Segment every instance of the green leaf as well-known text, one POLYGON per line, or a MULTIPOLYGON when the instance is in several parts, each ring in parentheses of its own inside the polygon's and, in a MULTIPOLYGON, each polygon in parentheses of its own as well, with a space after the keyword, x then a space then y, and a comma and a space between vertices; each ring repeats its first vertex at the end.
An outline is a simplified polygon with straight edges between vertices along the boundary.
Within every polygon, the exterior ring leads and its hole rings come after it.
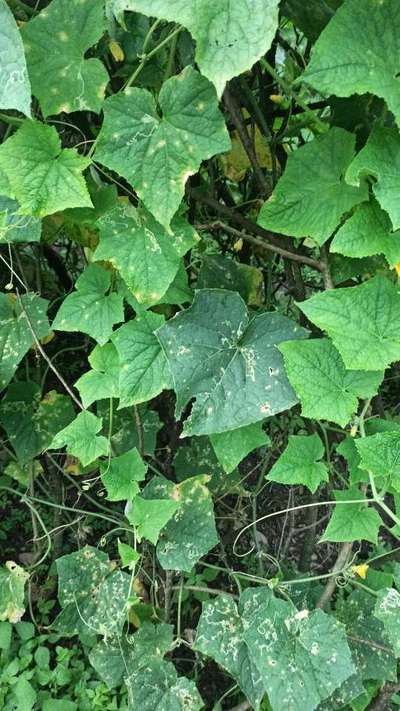
POLYGON ((111 285, 111 274, 97 264, 90 264, 79 277, 75 285, 76 291, 66 297, 58 310, 52 325, 53 329, 70 332, 83 331, 103 345, 108 341, 113 331, 113 325, 124 320, 123 305, 123 296, 114 292, 107 294, 111 285))
POLYGON ((251 659, 258 669, 267 692, 272 711, 279 711, 289 708, 293 711, 313 710, 356 671, 351 656, 343 626, 331 616, 317 610, 310 613, 306 610, 298 611, 291 602, 275 598, 270 590, 264 589, 247 589, 241 596, 240 607, 244 632, 244 640, 248 648, 251 659))
POLYGON ((9 383, 22 359, 35 342, 31 327, 39 340, 50 334, 50 328, 46 314, 48 302, 34 294, 29 293, 15 299, 14 295, 0 293, 0 391, 9 383))
POLYGON ((155 335, 154 331, 164 323, 164 319, 162 315, 144 311, 140 316, 122 326, 113 334, 112 339, 117 349, 120 361, 119 379, 120 399, 120 408, 145 402, 155 397, 164 390, 172 387, 171 376, 167 360, 155 335))
POLYGON ((120 370, 118 354, 115 346, 111 343, 107 343, 102 346, 98 345, 94 348, 88 358, 89 363, 93 369, 85 373, 77 380, 75 384, 80 394, 84 407, 87 408, 94 402, 99 400, 118 397, 119 393, 119 374, 120 370))
POLYGON ((262 271, 258 268, 229 259, 226 255, 214 255, 210 256, 204 256, 196 285, 197 289, 214 288, 220 288, 238 292, 244 301, 249 305, 261 306, 264 283, 264 279, 262 271))
POLYGON ((387 588, 382 590, 378 591, 374 614, 383 623, 387 637, 396 657, 400 657, 400 594, 393 588, 387 588))
POLYGON ((358 398, 370 398, 375 394, 383 377, 383 372, 367 372, 347 370, 339 353, 328 338, 303 341, 282 343, 278 347, 284 357, 285 369, 290 382, 301 402, 301 411, 303 416, 312 419, 323 419, 337 423, 343 427, 347 425, 358 408, 358 398))
POLYGON ((59 432, 54 438, 49 447, 51 449, 60 449, 66 446, 68 453, 78 458, 84 467, 89 464, 102 455, 107 455, 109 450, 109 441, 103 435, 98 435, 102 426, 102 420, 91 413, 87 411, 83 411, 66 427, 59 432))
POLYGON ((313 323, 328 333, 343 359, 346 368, 373 371, 381 370, 400 358, 400 333, 398 327, 400 319, 400 295, 396 286, 386 278, 379 275, 358 286, 327 291, 315 295, 298 306, 313 323))
POLYGON ((330 246, 330 252, 343 254, 344 256, 360 258, 379 254, 383 254, 392 268, 400 261, 400 231, 392 232, 392 225, 386 213, 379 206, 375 201, 361 204, 354 213, 337 232, 330 246))
POLYGON ((113 457, 109 462, 104 462, 100 464, 101 478, 103 484, 107 492, 107 499, 110 501, 132 500, 139 492, 139 487, 137 482, 141 481, 145 478, 147 467, 140 456, 139 452, 135 448, 117 457, 113 457))
POLYGON ((324 453, 324 446, 320 438, 317 434, 308 436, 302 436, 290 435, 287 447, 273 466, 269 472, 267 478, 272 481, 285 484, 300 484, 305 486, 314 494, 321 482, 330 480, 326 463, 317 461, 323 457, 324 453))
MULTIPOLYGON (((113 452, 117 455, 121 454, 135 447, 139 448, 140 446, 136 416, 133 408, 116 409, 116 403, 113 401, 112 425, 110 428, 110 410, 109 403, 101 400, 97 405, 97 414, 103 419, 103 434, 109 437, 110 429, 112 430, 111 443, 113 452)), ((153 456, 155 452, 157 434, 161 427, 161 423, 158 415, 155 411, 148 409, 143 405, 139 405, 137 409, 143 432, 143 444, 144 454, 153 456)))
POLYGON ((95 260, 109 260, 119 272, 139 303, 150 305, 158 303, 173 281, 181 263, 181 257, 196 243, 197 237, 196 232, 188 222, 180 217, 175 217, 171 224, 172 236, 144 209, 136 209, 130 205, 119 205, 99 220, 100 234, 100 241, 94 256, 95 260))
POLYGON ((315 41, 323 29, 333 16, 334 12, 328 0, 328 4, 325 0, 310 0, 306 3, 301 0, 285 0, 282 4, 282 11, 284 15, 294 22, 301 31, 313 42, 315 41))
POLYGON ((196 62, 200 70, 215 86, 220 97, 227 81, 252 67, 255 62, 269 50, 278 26, 278 8, 279 0, 271 0, 267 3, 262 0, 236 0, 234 4, 226 0, 218 5, 218 13, 212 0, 201 0, 194 5, 189 4, 184 0, 112 0, 113 11, 118 15, 125 10, 130 10, 184 25, 188 29, 196 43, 196 62))
MULTIPOLYGON (((245 490, 241 485, 241 478, 238 470, 231 471, 228 476, 218 459, 210 440, 207 436, 191 437, 189 446, 184 446, 184 442, 178 449, 173 461, 176 480, 181 481, 200 474, 210 476, 211 474, 211 479, 208 485, 209 490, 214 494, 222 495, 228 492, 233 493, 245 494, 245 490)), ((228 455, 224 452, 227 460, 228 455)))
POLYGON ((171 78, 164 82, 158 98, 158 103, 162 112, 162 118, 158 114, 154 98, 146 89, 128 88, 125 93, 112 96, 104 102, 104 122, 98 138, 95 160, 120 174, 133 186, 139 197, 158 222, 167 229, 180 204, 187 179, 197 171, 202 161, 230 148, 230 140, 222 115, 218 110, 217 99, 213 86, 203 77, 190 67, 186 67, 180 75, 171 78))
POLYGON ((294 237, 311 237, 321 246, 333 233, 345 213, 350 211, 354 206, 368 198, 368 192, 365 184, 358 187, 347 185, 342 178, 354 155, 355 136, 338 127, 334 127, 327 133, 301 147, 289 156, 286 168, 273 193, 261 210, 258 221, 261 226, 270 230, 294 237))
POLYGON ((389 431, 375 434, 361 439, 355 440, 355 444, 360 457, 360 467, 378 477, 383 477, 386 481, 390 479, 390 484, 398 491, 400 491, 400 432, 396 431, 389 431))
POLYGON ((374 615, 374 597, 360 590, 356 590, 344 599, 339 599, 336 606, 336 613, 340 621, 346 625, 349 645, 359 673, 362 679, 396 680, 397 665, 395 657, 390 651, 383 624, 374 615))
POLYGON ((92 586, 98 586, 102 580, 110 571, 108 556, 103 552, 91 546, 85 546, 79 550, 61 557, 56 560, 57 573, 58 577, 58 598, 61 606, 64 607, 84 599, 87 595, 92 586))
POLYGON ((360 482, 369 483, 368 473, 359 467, 360 459, 356 446, 354 438, 350 436, 348 436, 339 444, 336 450, 338 454, 339 454, 346 459, 349 476, 350 485, 356 484, 360 482))
POLYGON ((29 81, 24 53, 24 49, 17 25, 11 12, 5 0, 0 0, 0 25, 1 29, 0 46, 0 54, 2 58, 2 62, 0 80, 0 107, 3 109, 14 109, 19 111, 29 117, 31 116, 31 90, 29 81))
POLYGON ((173 515, 180 505, 178 501, 158 499, 145 499, 140 496, 136 496, 132 504, 128 504, 126 511, 126 515, 130 523, 135 525, 138 540, 145 538, 155 545, 156 545, 161 531, 173 515))
POLYGON ((338 10, 318 39, 313 51, 310 62, 302 78, 319 92, 348 98, 354 94, 371 93, 383 98, 399 123, 400 117, 400 103, 397 78, 400 70, 399 49, 399 40, 400 24, 397 0, 347 0, 338 10), (357 28, 362 28, 362 32, 356 32, 357 28))
POLYGON ((197 651, 213 659, 231 675, 247 697, 253 708, 258 709, 265 692, 260 674, 243 639, 244 633, 242 620, 238 612, 237 606, 233 598, 221 595, 215 601, 203 603, 202 613, 198 624, 194 648, 197 651))
POLYGON ((19 676, 14 687, 13 692, 17 702, 18 711, 31 711, 36 703, 37 697, 37 692, 30 683, 24 676, 19 676))
POLYGON ((235 429, 258 421, 289 408, 296 403, 296 398, 283 370, 282 357, 276 346, 282 341, 307 337, 307 332, 279 313, 264 313, 252 318, 238 293, 219 290, 203 290, 197 292, 192 306, 168 322, 156 331, 169 363, 177 396, 176 413, 178 417, 189 400, 196 398, 191 413, 184 426, 184 435, 213 434, 235 429))
POLYGON ((372 176, 374 179, 372 188, 375 196, 381 206, 389 215, 394 229, 397 230, 400 226, 400 209, 397 198, 400 187, 400 137, 397 129, 375 126, 372 131, 366 144, 357 155, 347 170, 345 178, 347 182, 354 186, 362 185, 366 176, 372 176))
POLYGON ((40 242, 41 233, 41 221, 31 216, 25 216, 18 214, 19 206, 16 201, 4 196, 0 196, 0 243, 40 242))
POLYGON ((61 141, 54 127, 36 121, 26 120, 17 131, 0 146, 0 159, 1 167, 8 180, 10 189, 6 196, 16 199, 20 204, 20 214, 42 217, 67 208, 78 207, 93 207, 82 173, 90 163, 89 159, 78 154, 74 149, 61 147, 61 141))
POLYGON ((176 275, 173 281, 165 293, 162 298, 163 304, 176 304, 181 305, 191 303, 193 299, 193 293, 188 283, 188 278, 183 261, 181 261, 176 275))
POLYGON ((334 492, 335 497, 339 504, 335 506, 332 516, 320 542, 332 541, 333 542, 350 542, 358 540, 365 540, 377 545, 379 528, 382 524, 381 518, 376 510, 363 503, 345 503, 352 501, 358 501, 364 498, 356 486, 348 490, 334 492))
POLYGON ((97 58, 85 59, 85 54, 102 36, 106 28, 103 0, 92 0, 85 2, 78 0, 53 0, 49 5, 23 27, 22 34, 33 94, 38 98, 44 116, 77 111, 100 111, 109 77, 103 65, 97 58))
POLYGON ((172 517, 162 529, 158 540, 157 551, 157 556, 162 567, 166 570, 178 570, 190 572, 197 561, 217 544, 219 540, 215 526, 212 498, 206 485, 211 477, 203 475, 187 479, 175 485, 162 477, 154 477, 145 488, 142 493, 146 499, 158 499, 171 501, 179 505, 172 517))
POLYGON ((5 565, 0 568, 0 623, 7 620, 11 623, 16 623, 20 621, 25 611, 25 585, 30 575, 21 567, 12 561, 8 561, 5 565))
POLYGON ((145 665, 134 671, 125 680, 128 691, 129 711, 133 711, 139 708, 143 711, 183 711, 199 711, 204 705, 194 683, 183 677, 178 677, 174 665, 170 662, 154 657, 145 665))
POLYGON ((31 382, 18 382, 10 385, 0 405, 0 422, 6 433, 20 463, 25 465, 48 447, 57 433, 74 419, 75 415, 71 400, 68 396, 62 395, 53 390, 49 392, 41 399, 39 386, 31 382))
POLYGON ((129 545, 124 543, 118 539, 118 553, 121 559, 122 567, 128 567, 133 570, 136 564, 139 560, 140 556, 136 550, 129 545))
POLYGON ((217 434, 210 435, 210 439, 214 450, 221 465, 228 474, 232 472, 236 467, 249 453, 258 448, 263 446, 267 446, 271 444, 271 440, 264 432, 262 428, 262 422, 257 422, 238 429, 217 434))

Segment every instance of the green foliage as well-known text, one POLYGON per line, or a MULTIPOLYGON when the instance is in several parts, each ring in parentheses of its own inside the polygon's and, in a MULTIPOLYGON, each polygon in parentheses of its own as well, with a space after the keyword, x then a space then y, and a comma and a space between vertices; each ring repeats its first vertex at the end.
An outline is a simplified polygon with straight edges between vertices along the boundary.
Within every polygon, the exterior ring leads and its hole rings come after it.
POLYGON ((0 0, 0 551, 0 708, 6 711, 221 711, 246 705, 257 711, 360 711, 398 708, 400 603, 400 569, 396 542, 400 534, 400 418, 399 414, 400 308, 400 192, 399 14, 396 0, 64 0, 0 0))

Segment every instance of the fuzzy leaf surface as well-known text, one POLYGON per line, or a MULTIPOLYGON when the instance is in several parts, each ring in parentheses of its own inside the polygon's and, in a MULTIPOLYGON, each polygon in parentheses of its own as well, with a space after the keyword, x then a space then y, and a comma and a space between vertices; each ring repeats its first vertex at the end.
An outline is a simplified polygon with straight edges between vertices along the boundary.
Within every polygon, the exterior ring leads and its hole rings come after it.
POLYGON ((146 474, 147 468, 136 448, 135 448, 117 457, 112 458, 109 462, 104 462, 100 464, 101 478, 102 482, 107 492, 107 499, 111 501, 132 500, 139 491, 139 487, 138 482, 143 480, 146 474))
POLYGON ((31 89, 26 64, 23 45, 18 28, 12 13, 5 0, 0 0, 0 51, 1 61, 0 84, 0 109, 16 109, 29 117, 31 116, 31 89))
POLYGON ((106 437, 98 434, 101 430, 103 421, 92 413, 87 411, 83 411, 66 427, 59 432, 54 438, 49 447, 51 449, 59 449, 66 446, 67 452, 78 458, 84 467, 89 464, 99 457, 108 454, 109 447, 109 443, 106 437))
POLYGON ((266 446, 271 444, 271 440, 264 432, 262 428, 262 422, 258 422, 243 427, 239 429, 211 435, 210 438, 212 445, 219 462, 227 473, 231 473, 242 460, 251 452, 259 447, 266 446))
POLYGON ((376 201, 362 203, 354 213, 337 232, 330 246, 330 251, 341 254, 348 257, 361 258, 378 254, 383 254, 392 268, 400 261, 400 229, 393 234, 391 223, 387 213, 382 210, 376 201))
POLYGON ((373 508, 363 503, 344 503, 352 501, 360 501, 364 498, 356 486, 351 489, 334 492, 336 500, 341 503, 335 506, 333 513, 326 529, 321 539, 321 542, 327 541, 338 542, 350 542, 358 540, 365 540, 377 545, 379 528, 382 524, 382 520, 377 511, 373 508))
POLYGON ((89 363, 93 368, 84 374, 74 383, 80 394, 84 407, 87 408, 94 402, 99 400, 111 398, 117 398, 119 394, 119 375, 120 371, 118 354, 115 346, 111 343, 107 343, 102 346, 98 345, 94 348, 88 358, 89 363))
POLYGON ((317 434, 306 436, 289 435, 288 444, 286 448, 269 472, 267 477, 269 480, 285 484, 300 484, 305 486, 314 494, 321 482, 330 480, 326 463, 318 461, 324 456, 324 446, 320 438, 317 434))

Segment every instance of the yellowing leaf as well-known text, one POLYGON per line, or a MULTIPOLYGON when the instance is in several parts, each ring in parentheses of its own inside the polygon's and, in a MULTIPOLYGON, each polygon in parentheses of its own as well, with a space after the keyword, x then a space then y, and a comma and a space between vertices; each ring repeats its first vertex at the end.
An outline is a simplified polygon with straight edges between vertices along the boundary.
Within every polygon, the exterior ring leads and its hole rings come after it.
POLYGON ((115 61, 119 62, 123 61, 125 56, 122 48, 118 42, 114 40, 111 40, 109 44, 109 49, 115 61))
MULTIPOLYGON (((245 176, 246 172, 251 166, 250 162, 239 137, 237 131, 233 131, 231 135, 232 147, 229 152, 221 156, 222 165, 226 177, 234 182, 240 182, 245 176)), ((257 126, 254 132, 254 146, 259 165, 270 170, 272 166, 272 160, 270 148, 266 143, 257 126)))

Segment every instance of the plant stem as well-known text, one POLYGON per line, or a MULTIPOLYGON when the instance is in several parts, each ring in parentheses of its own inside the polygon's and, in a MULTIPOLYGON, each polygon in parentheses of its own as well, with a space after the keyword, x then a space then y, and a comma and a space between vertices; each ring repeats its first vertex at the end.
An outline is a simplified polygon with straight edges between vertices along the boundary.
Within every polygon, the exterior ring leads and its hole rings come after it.
POLYGON ((182 26, 178 26, 174 31, 170 33, 167 37, 148 53, 143 55, 141 60, 138 66, 129 78, 125 84, 123 88, 124 91, 132 85, 135 81, 141 72, 148 61, 161 49, 166 45, 182 30, 182 26))

